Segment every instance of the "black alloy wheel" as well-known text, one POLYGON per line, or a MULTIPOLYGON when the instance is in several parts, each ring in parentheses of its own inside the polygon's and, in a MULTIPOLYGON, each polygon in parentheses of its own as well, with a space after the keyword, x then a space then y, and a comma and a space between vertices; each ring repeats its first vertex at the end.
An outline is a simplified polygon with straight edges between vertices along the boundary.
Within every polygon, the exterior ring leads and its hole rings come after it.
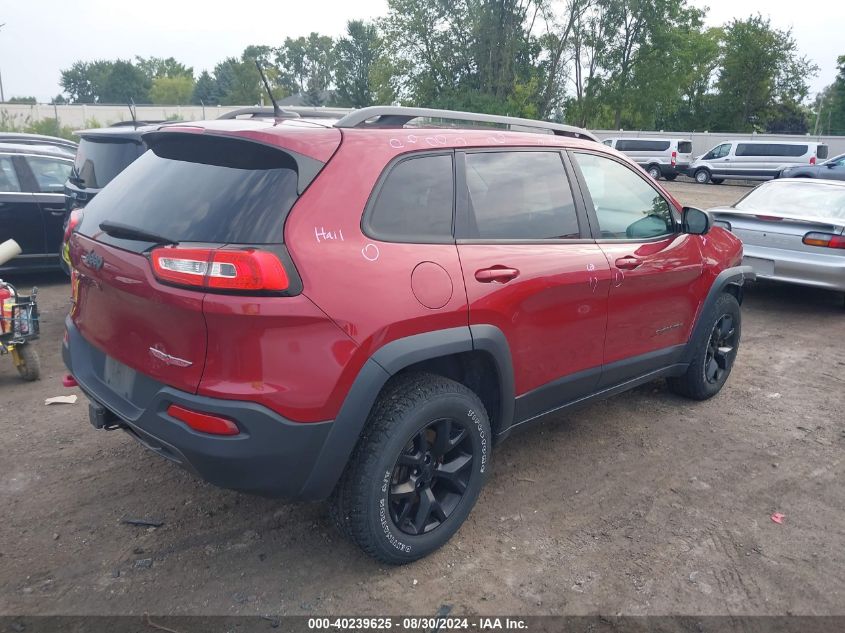
POLYGON ((432 422, 415 434, 401 452, 392 471, 389 504, 391 519, 401 532, 412 535, 421 535, 436 529, 449 517, 458 505, 467 489, 473 470, 473 444, 469 433, 466 428, 450 418, 442 418, 432 422))
POLYGON ((704 372, 707 382, 711 384, 718 384, 724 372, 728 370, 736 344, 736 330, 734 326, 733 317, 729 314, 723 314, 716 323, 711 334, 704 362, 704 372))

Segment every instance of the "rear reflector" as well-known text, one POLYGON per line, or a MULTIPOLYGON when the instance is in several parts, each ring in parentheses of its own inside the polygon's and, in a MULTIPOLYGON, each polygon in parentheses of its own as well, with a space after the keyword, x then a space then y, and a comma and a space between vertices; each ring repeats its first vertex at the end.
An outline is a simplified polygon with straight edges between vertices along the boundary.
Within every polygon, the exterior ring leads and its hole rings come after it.
POLYGON ((210 414, 197 412, 171 403, 166 412, 171 416, 183 422, 193 429, 197 431, 209 434, 230 436, 240 434, 240 428, 230 419, 210 414))
POLYGON ((161 281, 186 286, 242 291, 282 291, 289 287, 288 275, 282 263, 272 253, 255 249, 231 250, 200 248, 160 247, 152 250, 151 258, 154 274, 161 281))
POLYGON ((805 235, 802 241, 805 244, 813 246, 841 249, 845 249, 845 237, 840 235, 836 235, 818 232, 810 232, 805 235))

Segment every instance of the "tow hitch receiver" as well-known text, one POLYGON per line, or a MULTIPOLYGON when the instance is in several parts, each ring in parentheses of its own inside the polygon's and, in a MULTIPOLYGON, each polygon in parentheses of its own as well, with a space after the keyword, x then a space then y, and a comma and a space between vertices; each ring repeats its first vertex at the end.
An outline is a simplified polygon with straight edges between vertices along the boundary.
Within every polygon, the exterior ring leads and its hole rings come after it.
POLYGON ((122 426, 122 424, 117 416, 112 412, 101 405, 94 403, 89 403, 89 420, 95 429, 110 430, 116 430, 122 426))

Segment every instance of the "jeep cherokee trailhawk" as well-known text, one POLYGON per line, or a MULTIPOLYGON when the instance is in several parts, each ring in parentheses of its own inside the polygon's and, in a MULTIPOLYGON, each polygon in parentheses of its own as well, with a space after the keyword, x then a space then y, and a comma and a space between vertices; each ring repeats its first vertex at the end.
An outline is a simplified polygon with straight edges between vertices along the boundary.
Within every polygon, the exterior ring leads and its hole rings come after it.
POLYGON ((466 519, 491 468, 493 448, 516 428, 579 404, 665 376, 674 391, 697 400, 713 396, 724 385, 738 351, 743 281, 754 275, 741 264, 742 244, 698 209, 685 209, 631 161, 579 128, 543 122, 436 110, 378 107, 351 112, 337 121, 287 117, 176 124, 143 135, 149 150, 119 175, 85 208, 71 235, 72 302, 63 345, 64 360, 90 402, 90 419, 96 428, 122 428, 150 449, 222 487, 306 500, 327 499, 339 528, 368 553, 389 563, 412 562, 444 544, 466 519))

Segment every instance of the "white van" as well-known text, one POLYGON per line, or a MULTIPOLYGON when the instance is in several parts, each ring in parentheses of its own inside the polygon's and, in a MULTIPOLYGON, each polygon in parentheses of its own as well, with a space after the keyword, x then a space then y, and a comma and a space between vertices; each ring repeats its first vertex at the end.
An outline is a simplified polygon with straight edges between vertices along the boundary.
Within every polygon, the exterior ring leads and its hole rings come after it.
POLYGON ((817 161, 826 159, 828 155, 828 146, 819 142, 767 141, 734 140, 721 143, 703 155, 695 159, 686 173, 702 185, 711 182, 718 185, 726 179, 755 180, 766 180, 778 177, 785 168, 801 165, 815 165, 817 161))
POLYGON ((644 169, 657 181, 661 176, 669 180, 674 180, 679 173, 686 173, 692 158, 692 141, 688 139, 650 138, 608 138, 603 143, 623 153, 639 164, 644 169))

